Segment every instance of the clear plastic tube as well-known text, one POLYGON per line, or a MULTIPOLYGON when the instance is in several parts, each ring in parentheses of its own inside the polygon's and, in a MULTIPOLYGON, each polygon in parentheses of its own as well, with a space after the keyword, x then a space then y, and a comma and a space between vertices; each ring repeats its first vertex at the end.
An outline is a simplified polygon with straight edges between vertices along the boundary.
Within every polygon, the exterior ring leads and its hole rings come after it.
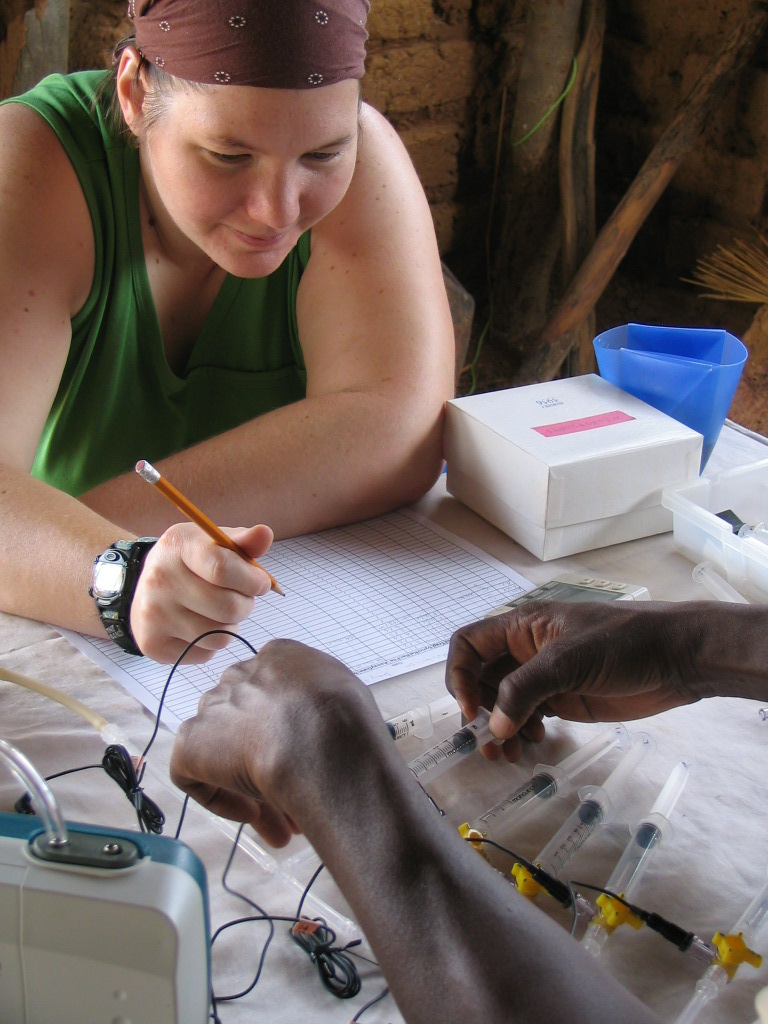
POLYGON ((616 768, 601 786, 585 786, 579 792, 579 805, 537 857, 533 861, 554 877, 559 876, 566 864, 600 824, 608 821, 613 817, 616 799, 627 779, 645 754, 655 749, 655 744, 650 734, 640 733, 635 736, 632 744, 616 768))
POLYGON ((681 1013, 676 1019, 675 1024, 691 1024, 699 1015, 703 1008, 716 998, 720 991, 724 988, 728 981, 728 976, 722 968, 712 965, 707 970, 703 976, 697 981, 694 992, 681 1013))
POLYGON ((716 571, 710 562, 703 562, 696 565, 692 572, 693 579, 705 586, 708 591, 719 600, 732 603, 748 604, 749 602, 736 590, 716 571))
POLYGON ((533 776, 506 797, 461 829, 468 839, 491 839, 498 840, 515 824, 542 802, 557 794, 563 796, 570 792, 573 779, 615 747, 626 748, 630 742, 629 734, 623 724, 617 724, 602 732, 580 748, 554 766, 539 764, 535 766, 533 776))
POLYGON ((42 819, 49 838, 49 845, 63 847, 68 843, 68 834, 64 821, 50 787, 27 757, 7 741, 0 739, 0 759, 5 761, 10 769, 25 788, 32 792, 36 800, 35 804, 38 815, 42 819))
POLYGON ((768 915, 768 879, 748 905, 746 909, 732 927, 731 932, 742 935, 749 946, 753 943, 764 926, 768 915))
POLYGON ((451 736, 432 747, 419 757, 409 762, 408 767, 416 779, 423 785, 434 780, 445 771, 482 746, 494 740, 489 724, 490 712, 481 706, 476 717, 451 736))
POLYGON ((93 709, 67 694, 46 683, 2 666, 0 666, 0 679, 16 684, 56 702, 77 714, 90 724, 99 733, 106 744, 119 744, 129 749, 129 744, 121 730, 116 724, 107 722, 105 718, 93 709))
POLYGON ((454 714, 458 714, 460 709, 458 703, 452 695, 448 695, 432 702, 414 700, 409 705, 407 709, 400 714, 386 720, 387 727, 394 740, 398 741, 409 735, 414 735, 420 738, 427 738, 432 735, 435 723, 454 714))
MULTIPOLYGON (((691 759, 681 759, 672 770, 651 809, 637 824, 632 831, 632 836, 605 886, 608 891, 629 899, 638 885, 652 858, 669 829, 669 818, 686 783, 692 763, 691 759)), ((612 918, 614 904, 609 897, 601 897, 598 901, 598 915, 590 922, 581 944, 596 957, 615 926, 612 918)))

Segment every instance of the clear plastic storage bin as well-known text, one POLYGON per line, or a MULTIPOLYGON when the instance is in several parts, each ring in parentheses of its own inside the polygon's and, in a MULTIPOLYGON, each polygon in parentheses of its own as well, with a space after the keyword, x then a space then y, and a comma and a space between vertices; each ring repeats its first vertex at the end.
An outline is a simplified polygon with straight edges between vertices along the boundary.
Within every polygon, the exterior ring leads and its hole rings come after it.
POLYGON ((726 575, 731 584, 749 598, 768 603, 768 545, 757 539, 739 537, 730 523, 717 514, 729 510, 751 527, 768 521, 768 458, 759 462, 724 471, 686 485, 666 487, 662 491, 661 504, 673 512, 673 529, 675 546, 693 562, 709 561, 726 575))

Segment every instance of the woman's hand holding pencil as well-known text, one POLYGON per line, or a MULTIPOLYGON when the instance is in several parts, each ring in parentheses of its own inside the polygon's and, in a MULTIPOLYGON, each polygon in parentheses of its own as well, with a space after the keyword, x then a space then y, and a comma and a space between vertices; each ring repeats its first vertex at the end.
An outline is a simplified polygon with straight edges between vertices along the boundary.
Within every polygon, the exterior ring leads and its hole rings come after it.
MULTIPOLYGON (((252 561, 261 568, 255 560, 226 534, 204 513, 188 499, 150 464, 145 460, 140 460, 135 467, 135 471, 145 480, 156 487, 178 510, 207 533, 215 542, 232 550, 248 561, 252 561)), ((283 596, 284 592, 272 575, 268 574, 272 590, 283 596)))
MULTIPOLYGON (((283 593, 276 580, 255 560, 266 554, 274 538, 269 527, 261 525, 224 531, 211 522, 194 506, 173 489, 174 498, 163 492, 186 517, 202 516, 207 524, 181 522, 167 528, 146 558, 131 605, 131 629, 141 652, 159 662, 172 662, 180 655, 188 643, 211 630, 237 631, 237 626, 252 613, 255 598, 272 592, 283 593), (182 510, 177 494, 187 505, 182 510)), ((208 636, 189 651, 184 660, 189 663, 205 661, 231 641, 232 637, 220 632, 208 636)), ((146 463, 139 463, 136 470, 147 479, 146 473, 160 474, 146 463)))

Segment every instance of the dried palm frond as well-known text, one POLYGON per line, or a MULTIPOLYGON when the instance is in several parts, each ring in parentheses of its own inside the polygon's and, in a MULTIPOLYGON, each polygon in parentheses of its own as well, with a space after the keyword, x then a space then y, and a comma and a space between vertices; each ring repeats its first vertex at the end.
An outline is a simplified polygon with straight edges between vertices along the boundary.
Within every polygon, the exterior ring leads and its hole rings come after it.
POLYGON ((754 242, 750 243, 736 239, 731 248, 719 245, 712 256, 698 259, 693 279, 682 278, 682 280, 705 289, 701 297, 762 304, 768 303, 768 241, 765 236, 759 234, 754 242))

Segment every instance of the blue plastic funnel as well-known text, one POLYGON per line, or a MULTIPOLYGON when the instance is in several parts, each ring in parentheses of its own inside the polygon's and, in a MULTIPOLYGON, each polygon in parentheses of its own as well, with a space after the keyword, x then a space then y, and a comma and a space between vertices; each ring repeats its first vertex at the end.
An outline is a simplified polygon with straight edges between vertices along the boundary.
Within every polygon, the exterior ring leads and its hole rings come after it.
POLYGON ((611 383, 651 405, 703 435, 701 471, 705 466, 719 435, 731 404, 747 357, 747 349, 739 339, 723 330, 653 326, 631 323, 608 330, 597 336, 593 342, 600 375, 611 383))

